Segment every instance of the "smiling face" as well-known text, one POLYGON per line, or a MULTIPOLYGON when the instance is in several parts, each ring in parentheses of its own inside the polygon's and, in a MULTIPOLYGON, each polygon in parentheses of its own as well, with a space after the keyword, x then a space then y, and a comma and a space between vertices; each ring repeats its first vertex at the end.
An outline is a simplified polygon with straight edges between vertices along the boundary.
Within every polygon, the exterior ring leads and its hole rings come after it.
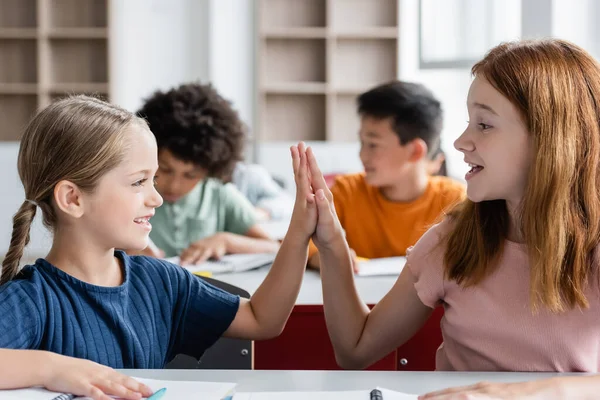
POLYGON ((464 154, 464 160, 471 168, 465 177, 467 181, 467 195, 470 200, 477 202, 502 199, 515 205, 519 204, 524 195, 532 159, 532 139, 518 110, 509 100, 502 95, 482 76, 476 76, 469 91, 467 102, 469 117, 469 123, 465 131, 454 143, 455 148, 464 154))
POLYGON ((191 162, 183 161, 176 157, 167 149, 160 149, 158 156, 159 169, 156 187, 164 200, 170 203, 174 203, 186 195, 193 190, 195 186, 207 176, 207 171, 191 162))
POLYGON ((149 234, 151 227, 149 220, 154 214, 154 209, 162 205, 162 199, 154 187, 153 181, 157 168, 157 149, 155 140, 151 132, 143 126, 133 125, 127 129, 129 151, 124 161, 103 176, 92 193, 83 194, 86 205, 82 218, 83 225, 91 228, 93 240, 110 248, 141 250, 147 247, 149 234))
POLYGON ((360 138, 360 158, 364 168, 367 182, 371 185, 377 187, 391 186, 397 183, 402 175, 407 173, 412 150, 408 142, 405 146, 401 145, 399 137, 392 128, 391 122, 391 118, 380 119, 365 115, 361 117, 360 138))

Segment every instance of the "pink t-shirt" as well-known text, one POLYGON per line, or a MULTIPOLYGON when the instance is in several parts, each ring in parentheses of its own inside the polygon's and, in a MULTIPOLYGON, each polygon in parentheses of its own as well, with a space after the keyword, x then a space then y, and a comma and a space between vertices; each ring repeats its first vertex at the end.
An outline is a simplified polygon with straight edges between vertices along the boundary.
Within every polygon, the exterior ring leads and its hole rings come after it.
MULTIPOLYGON (((447 220, 430 229, 408 253, 407 266, 414 276, 416 291, 423 304, 432 308, 441 304, 445 311, 441 324, 443 342, 436 354, 436 370, 479 371, 547 371, 570 372, 598 372, 600 364, 600 295, 597 284, 591 284, 585 294, 591 307, 583 309, 576 308, 563 314, 555 314, 540 306, 536 314, 531 310, 529 294, 529 263, 525 245, 507 241, 497 271, 476 286, 465 289, 458 286, 455 281, 444 280, 443 261, 444 246, 438 246, 441 236, 448 231, 450 224, 447 220)), ((596 283, 595 277, 589 281, 596 283)))

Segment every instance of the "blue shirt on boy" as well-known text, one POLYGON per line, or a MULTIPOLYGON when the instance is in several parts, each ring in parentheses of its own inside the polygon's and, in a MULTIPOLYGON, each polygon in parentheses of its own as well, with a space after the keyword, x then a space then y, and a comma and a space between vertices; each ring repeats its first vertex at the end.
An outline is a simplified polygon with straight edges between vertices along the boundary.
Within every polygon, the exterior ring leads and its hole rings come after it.
POLYGON ((120 250, 114 253, 121 260, 124 268, 124 283, 117 287, 100 287, 83 282, 63 272, 43 259, 38 259, 34 265, 23 268, 16 278, 0 287, 0 348, 47 350, 64 355, 91 360, 115 368, 161 368, 177 354, 185 354, 198 358, 223 334, 235 317, 240 298, 208 284, 179 266, 155 258, 127 255, 120 250))

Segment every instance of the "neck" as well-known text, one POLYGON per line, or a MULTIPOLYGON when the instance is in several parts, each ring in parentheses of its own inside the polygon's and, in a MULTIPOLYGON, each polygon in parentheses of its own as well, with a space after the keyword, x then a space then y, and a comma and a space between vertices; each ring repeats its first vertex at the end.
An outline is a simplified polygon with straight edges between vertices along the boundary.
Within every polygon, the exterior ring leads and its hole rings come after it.
POLYGON ((76 234, 68 229, 64 229, 56 232, 51 249, 46 258, 47 261, 66 273, 84 282, 94 285, 112 287, 121 285, 124 277, 119 260, 114 255, 114 248, 103 248, 97 245, 95 241, 84 235, 76 234))
POLYGON ((411 202, 423 195, 427 188, 429 180, 429 175, 423 171, 419 173, 403 177, 389 186, 383 186, 379 188, 380 193, 388 200, 392 202, 411 202))
POLYGON ((510 219, 508 237, 507 239, 513 242, 519 243, 523 243, 525 242, 521 228, 520 201, 512 201, 506 200, 506 204, 510 219))

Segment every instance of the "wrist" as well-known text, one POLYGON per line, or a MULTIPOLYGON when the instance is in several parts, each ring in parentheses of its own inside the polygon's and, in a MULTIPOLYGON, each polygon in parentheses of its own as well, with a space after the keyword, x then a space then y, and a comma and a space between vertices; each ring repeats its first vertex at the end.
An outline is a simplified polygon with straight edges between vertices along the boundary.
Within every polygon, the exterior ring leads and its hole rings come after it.
POLYGON ((215 235, 223 242, 226 251, 228 254, 231 250, 232 244, 232 239, 233 235, 229 232, 220 232, 215 235))
POLYGON ((32 363, 33 365, 37 365, 40 369, 35 369, 36 373, 34 375, 34 385, 39 386, 47 387, 49 383, 53 382, 53 374, 57 367, 57 364, 62 356, 53 352, 36 350, 34 352, 34 359, 32 363))

